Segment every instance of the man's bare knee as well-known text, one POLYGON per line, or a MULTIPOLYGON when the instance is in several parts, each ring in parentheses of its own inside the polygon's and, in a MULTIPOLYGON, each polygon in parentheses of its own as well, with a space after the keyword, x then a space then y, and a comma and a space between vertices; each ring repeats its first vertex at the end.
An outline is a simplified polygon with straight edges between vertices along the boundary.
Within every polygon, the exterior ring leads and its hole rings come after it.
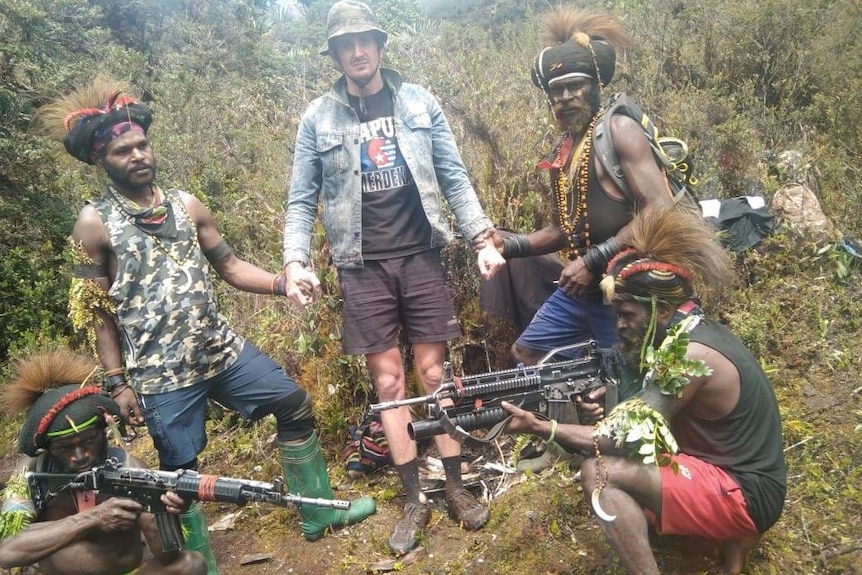
POLYGON ((181 555, 171 566, 176 569, 175 573, 180 573, 188 575, 203 575, 207 573, 208 569, 207 561, 200 553, 185 551, 181 555))
POLYGON ((374 386, 379 398, 384 401, 388 401, 398 399, 403 399, 405 396, 405 386, 403 378, 392 374, 379 374, 374 377, 374 386))
POLYGON ((510 349, 512 355, 516 362, 526 365, 533 365, 544 355, 540 352, 526 348, 514 343, 510 349))

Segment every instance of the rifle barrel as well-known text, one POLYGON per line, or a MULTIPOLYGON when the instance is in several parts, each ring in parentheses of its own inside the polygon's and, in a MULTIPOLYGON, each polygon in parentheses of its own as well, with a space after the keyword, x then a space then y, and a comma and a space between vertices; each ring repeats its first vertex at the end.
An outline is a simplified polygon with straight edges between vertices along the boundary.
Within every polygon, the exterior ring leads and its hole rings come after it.
MULTIPOLYGON (((506 419, 510 414, 501 407, 496 407, 475 412, 456 415, 450 418, 453 424, 467 432, 490 427, 506 419)), ((411 438, 416 441, 447 433, 441 419, 414 421, 408 424, 408 433, 411 438)))
POLYGON ((286 503, 292 504, 298 507, 305 505, 346 510, 350 508, 350 502, 345 500, 314 498, 310 498, 287 494, 283 497, 286 503))
POLYGON ((371 404, 370 409, 373 413, 386 410, 407 406, 426 404, 434 401, 434 396, 430 395, 400 400, 395 400, 371 404))

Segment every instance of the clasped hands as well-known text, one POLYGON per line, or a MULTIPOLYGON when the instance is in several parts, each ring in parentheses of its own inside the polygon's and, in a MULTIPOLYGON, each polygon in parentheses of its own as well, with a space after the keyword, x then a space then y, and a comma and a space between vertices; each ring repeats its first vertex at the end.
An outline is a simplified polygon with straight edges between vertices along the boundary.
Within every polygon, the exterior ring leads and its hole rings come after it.
POLYGON ((481 276, 487 280, 492 278, 501 269, 506 265, 506 261, 502 255, 502 242, 497 245, 501 240, 499 234, 494 228, 490 228, 474 237, 472 242, 473 248, 477 255, 477 262, 481 276))
POLYGON ((286 295, 292 303, 300 307, 305 307, 314 301, 314 298, 321 293, 321 285, 319 280, 315 273, 307 268, 299 261, 289 262, 284 268, 284 272, 286 277, 286 295))

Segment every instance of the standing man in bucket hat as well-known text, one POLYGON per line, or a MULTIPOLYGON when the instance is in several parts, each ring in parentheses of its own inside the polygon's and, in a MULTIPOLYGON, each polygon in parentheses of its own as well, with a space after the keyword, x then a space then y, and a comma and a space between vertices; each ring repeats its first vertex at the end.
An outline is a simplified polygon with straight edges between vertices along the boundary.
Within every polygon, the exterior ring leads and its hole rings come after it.
MULTIPOLYGON (((495 248, 481 239, 494 228, 482 210, 459 153, 451 130, 437 100, 421 86, 403 82, 398 73, 380 66, 387 35, 368 6, 360 1, 342 0, 332 5, 327 17, 327 44, 320 54, 330 56, 343 74, 328 93, 312 101, 301 119, 296 139, 292 179, 287 198, 283 255, 288 297, 300 307, 309 304, 320 290, 319 278, 308 268, 313 223, 321 201, 323 222, 343 297, 343 348, 346 354, 364 354, 380 401, 405 399, 407 387, 405 371, 399 347, 399 329, 404 329, 412 346, 417 374, 425 393, 432 393, 441 381, 447 341, 461 335, 441 260, 441 248, 452 238, 439 198, 446 198, 463 237, 474 241, 480 273, 489 278, 505 263, 495 248)), ((406 493, 406 505, 388 540, 390 549, 399 556, 414 548, 431 512, 421 500, 416 445, 406 432, 411 414, 407 407, 382 412, 382 422, 396 468, 406 493)), ((488 521, 489 511, 462 484, 460 445, 446 435, 436 440, 446 473, 446 500, 450 515, 468 529, 479 529, 488 521)))

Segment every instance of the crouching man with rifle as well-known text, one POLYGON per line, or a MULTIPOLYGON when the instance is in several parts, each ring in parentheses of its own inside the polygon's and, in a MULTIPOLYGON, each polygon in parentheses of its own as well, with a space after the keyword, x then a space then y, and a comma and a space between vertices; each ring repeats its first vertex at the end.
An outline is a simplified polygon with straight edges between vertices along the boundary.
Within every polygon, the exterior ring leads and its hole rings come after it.
POLYGON ((779 408, 773 388, 759 362, 733 333, 721 324, 706 317, 694 295, 707 285, 716 296, 734 278, 732 265, 710 228, 704 225, 699 212, 680 208, 641 211, 632 218, 629 245, 610 260, 602 286, 606 298, 613 303, 624 365, 641 385, 635 396, 623 402, 594 426, 562 424, 556 426, 540 420, 528 411, 507 403, 502 407, 513 416, 505 431, 513 433, 530 433, 554 440, 565 449, 591 453, 580 466, 582 488, 608 541, 629 573, 657 575, 661 572, 650 547, 648 524, 653 524, 659 534, 695 536, 721 542, 724 554, 723 574, 734 575, 744 572, 748 554, 781 515, 786 493, 786 473, 779 408))
MULTIPOLYGON (((0 568, 36 566, 39 572, 48 575, 119 575, 134 572, 138 575, 205 575, 208 566, 201 553, 162 548, 155 519, 142 503, 127 498, 97 493, 85 487, 58 491, 56 496, 42 499, 38 509, 29 495, 26 481, 15 475, 5 488, 0 515, 0 568), (143 535, 152 556, 144 562, 143 535)), ((102 464, 112 456, 129 465, 144 467, 143 462, 117 448, 109 448, 106 434, 107 418, 120 415, 117 403, 101 394, 101 388, 90 383, 96 365, 91 360, 61 350, 30 358, 18 364, 17 377, 3 386, 0 398, 4 413, 11 417, 27 412, 18 441, 19 451, 26 456, 19 467, 37 473, 78 474, 102 464)), ((177 517, 188 508, 188 503, 176 493, 166 492, 158 497, 161 508, 177 517)))
POLYGON ((284 507, 291 506, 301 507, 305 505, 345 510, 350 508, 350 501, 305 497, 285 493, 284 481, 280 477, 273 483, 201 474, 194 470, 160 471, 138 467, 125 467, 117 457, 110 457, 102 464, 77 474, 69 474, 38 472, 25 472, 25 478, 37 511, 46 507, 52 499, 66 491, 89 490, 104 496, 123 497, 144 505, 146 510, 154 514, 163 552, 182 549, 183 539, 181 524, 170 500, 177 496, 184 500, 224 502, 243 505, 249 502, 269 503, 284 507))
POLYGON ((201 553, 182 550, 184 544, 180 518, 192 500, 236 503, 263 502, 285 507, 289 505, 349 509, 351 502, 298 496, 285 493, 282 479, 271 483, 200 474, 192 470, 164 471, 148 469, 139 459, 108 445, 106 433, 107 421, 120 413, 117 403, 101 394, 100 387, 85 384, 96 367, 91 360, 59 351, 20 362, 17 379, 4 387, 0 400, 7 415, 28 412, 19 439, 19 450, 28 457, 22 462, 23 476, 13 477, 4 493, 0 515, 0 569, 38 564, 39 571, 48 575, 102 574, 119 575, 135 570, 136 575, 159 574, 204 575, 208 566, 201 553), (141 535, 145 537, 154 558, 144 561, 141 535))

